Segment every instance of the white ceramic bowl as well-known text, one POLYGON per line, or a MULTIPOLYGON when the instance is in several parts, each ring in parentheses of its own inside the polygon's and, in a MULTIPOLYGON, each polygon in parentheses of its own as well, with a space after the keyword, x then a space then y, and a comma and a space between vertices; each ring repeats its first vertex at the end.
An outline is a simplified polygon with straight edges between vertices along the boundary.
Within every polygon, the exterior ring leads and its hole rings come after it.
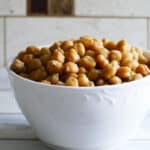
MULTIPOLYGON (((150 106, 150 101, 149 97, 150 89, 150 75, 144 78, 139 80, 117 85, 94 87, 72 87, 60 86, 48 85, 28 80, 17 75, 15 73, 8 69, 9 75, 11 82, 17 101, 23 112, 35 130, 38 137, 50 146, 56 148, 63 150, 106 150, 115 148, 127 142, 128 139, 134 136, 140 124, 149 110, 150 106)), ((150 55, 148 52, 147 55, 150 59, 150 55)))

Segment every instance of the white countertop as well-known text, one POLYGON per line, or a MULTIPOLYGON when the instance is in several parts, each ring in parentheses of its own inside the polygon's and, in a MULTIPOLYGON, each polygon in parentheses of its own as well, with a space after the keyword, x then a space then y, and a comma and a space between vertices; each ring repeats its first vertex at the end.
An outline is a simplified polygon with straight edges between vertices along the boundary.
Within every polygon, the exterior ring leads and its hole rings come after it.
MULTIPOLYGON (((2 149, 7 150, 35 150, 48 150, 48 149, 43 143, 39 141, 30 125, 29 124, 20 110, 16 102, 11 89, 7 73, 5 69, 0 69, 0 150, 2 149)), ((133 139, 129 140, 129 144, 125 146, 122 150, 149 150, 150 148, 150 115, 148 115, 145 119, 138 133, 137 134, 133 139)))

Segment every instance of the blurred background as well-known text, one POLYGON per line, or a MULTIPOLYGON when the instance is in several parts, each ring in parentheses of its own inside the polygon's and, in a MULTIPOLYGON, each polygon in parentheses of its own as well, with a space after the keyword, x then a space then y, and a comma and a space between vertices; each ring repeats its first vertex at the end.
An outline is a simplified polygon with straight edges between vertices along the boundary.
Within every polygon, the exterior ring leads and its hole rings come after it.
POLYGON ((118 40, 124 38, 128 40, 131 44, 147 49, 150 48, 149 39, 150 41, 150 0, 0 0, 0 67, 2 67, 6 64, 8 60, 16 55, 18 51, 22 50, 28 45, 48 45, 56 40, 72 38, 73 37, 78 37, 84 35, 89 35, 102 38, 103 37, 110 39, 118 40))

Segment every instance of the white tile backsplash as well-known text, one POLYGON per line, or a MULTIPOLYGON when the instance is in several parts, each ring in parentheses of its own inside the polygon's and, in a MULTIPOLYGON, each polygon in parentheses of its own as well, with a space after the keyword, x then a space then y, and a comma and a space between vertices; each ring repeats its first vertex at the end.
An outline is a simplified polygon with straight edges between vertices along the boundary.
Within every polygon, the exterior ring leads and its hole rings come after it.
POLYGON ((4 22, 3 18, 0 18, 0 67, 2 67, 4 63, 4 36, 3 38, 4 32, 4 22))
POLYGON ((22 15, 26 15, 26 0, 0 0, 0 16, 9 16, 20 15, 18 16, 22 15))
POLYGON ((149 17, 150 15, 150 0, 75 0, 75 14, 78 15, 93 16, 97 15, 95 16, 144 16, 149 17))
POLYGON ((106 37, 112 39, 118 40, 122 38, 125 38, 132 44, 143 47, 146 47, 146 20, 142 19, 98 19, 77 18, 74 19, 70 18, 7 18, 6 21, 6 42, 7 58, 13 57, 13 56, 17 54, 17 52, 23 49, 28 45, 32 44, 41 45, 47 45, 53 42, 54 41, 62 39, 66 39, 74 37, 78 37, 84 35, 89 35, 99 37, 106 37))

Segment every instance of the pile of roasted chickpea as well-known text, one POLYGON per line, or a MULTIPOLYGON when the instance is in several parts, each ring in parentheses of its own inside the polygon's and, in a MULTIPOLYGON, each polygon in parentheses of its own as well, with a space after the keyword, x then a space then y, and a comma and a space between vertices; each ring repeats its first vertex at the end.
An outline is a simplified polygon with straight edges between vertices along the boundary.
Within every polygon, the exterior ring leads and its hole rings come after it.
POLYGON ((48 47, 39 48, 35 46, 31 46, 27 47, 25 51, 21 51, 12 63, 11 68, 14 72, 21 76, 29 79, 47 84, 63 85, 70 86, 90 86, 88 87, 97 86, 118 84, 139 79, 150 74, 150 70, 148 66, 149 63, 147 58, 144 56, 143 51, 138 48, 133 47, 124 40, 120 40, 119 42, 116 42, 105 39, 100 40, 100 39, 89 36, 84 36, 77 39, 73 39, 62 41, 55 42, 52 46, 48 47))

